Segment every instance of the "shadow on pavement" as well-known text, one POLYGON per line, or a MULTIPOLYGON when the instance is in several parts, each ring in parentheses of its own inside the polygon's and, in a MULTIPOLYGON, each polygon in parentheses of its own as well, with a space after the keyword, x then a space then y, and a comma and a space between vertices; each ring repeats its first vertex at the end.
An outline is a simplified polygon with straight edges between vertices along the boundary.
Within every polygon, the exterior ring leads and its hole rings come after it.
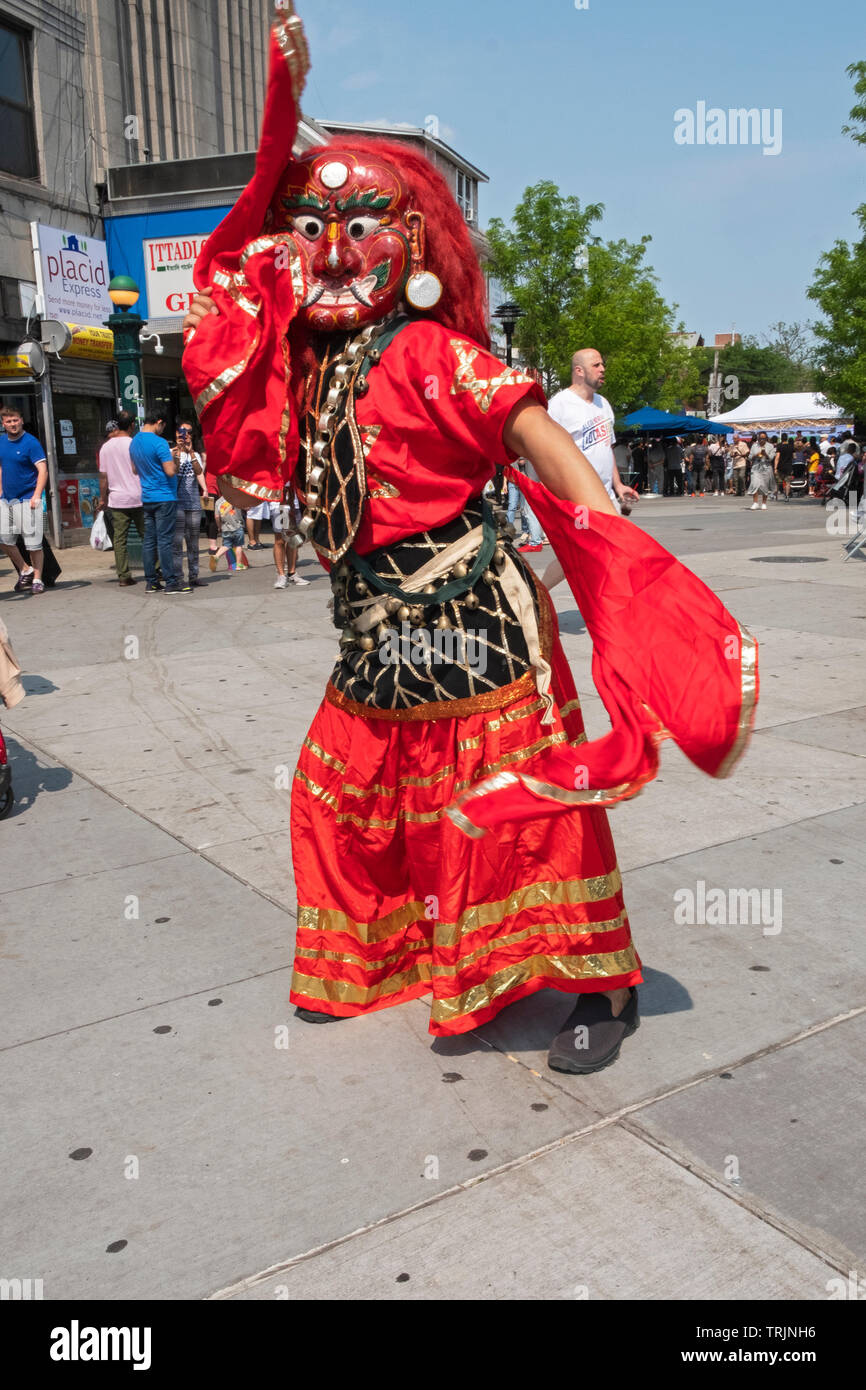
POLYGON ((68 787, 73 778, 73 773, 64 767, 46 767, 40 764, 37 756, 10 737, 7 741, 8 760, 11 767, 15 804, 11 814, 12 818, 30 808, 41 793, 60 791, 68 787))

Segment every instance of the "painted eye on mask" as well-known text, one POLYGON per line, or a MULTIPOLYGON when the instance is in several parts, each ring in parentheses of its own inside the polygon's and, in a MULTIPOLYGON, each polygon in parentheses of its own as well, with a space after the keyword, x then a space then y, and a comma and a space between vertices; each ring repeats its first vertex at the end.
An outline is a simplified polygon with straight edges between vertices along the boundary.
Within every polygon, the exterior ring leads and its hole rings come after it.
POLYGON ((299 234, 309 240, 317 240, 323 233, 326 224, 321 218, 308 214, 301 214, 292 217, 292 226, 299 234))
POLYGON ((380 225, 379 219, 371 216, 358 216, 350 219, 346 225, 347 234, 354 240, 361 240, 365 238, 380 225))

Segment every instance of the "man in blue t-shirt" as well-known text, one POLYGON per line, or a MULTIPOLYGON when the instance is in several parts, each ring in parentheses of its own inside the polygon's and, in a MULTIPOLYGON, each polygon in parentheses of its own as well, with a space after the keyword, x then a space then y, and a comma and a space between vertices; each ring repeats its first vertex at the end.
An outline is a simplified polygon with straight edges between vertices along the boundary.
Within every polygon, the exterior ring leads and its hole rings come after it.
POLYGON ((25 432, 22 414, 14 407, 4 407, 0 412, 0 418, 5 434, 0 434, 0 474, 2 478, 0 510, 0 545, 17 570, 18 578, 14 588, 16 592, 38 594, 45 592, 42 577, 43 552, 41 547, 42 527, 42 498, 48 477, 45 451, 35 436, 25 432), (30 564, 25 563, 16 545, 17 535, 21 535, 30 555, 30 564))
POLYGON ((177 507, 177 449, 172 450, 162 436, 165 426, 164 413, 153 410, 146 415, 141 431, 131 440, 130 457, 134 472, 140 476, 144 517, 143 560, 146 582, 145 594, 160 592, 163 586, 158 582, 156 567, 157 553, 166 595, 189 591, 190 586, 180 583, 174 569, 173 544, 177 507))

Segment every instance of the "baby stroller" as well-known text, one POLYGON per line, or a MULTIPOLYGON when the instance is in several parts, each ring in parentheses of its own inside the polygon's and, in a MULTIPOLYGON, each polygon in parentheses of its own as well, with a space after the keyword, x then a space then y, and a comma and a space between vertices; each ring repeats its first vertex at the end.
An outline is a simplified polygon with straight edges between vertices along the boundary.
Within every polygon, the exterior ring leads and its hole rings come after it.
POLYGON ((11 770, 8 761, 6 745, 1 730, 0 732, 0 819, 5 818, 11 811, 14 801, 11 777, 11 770))

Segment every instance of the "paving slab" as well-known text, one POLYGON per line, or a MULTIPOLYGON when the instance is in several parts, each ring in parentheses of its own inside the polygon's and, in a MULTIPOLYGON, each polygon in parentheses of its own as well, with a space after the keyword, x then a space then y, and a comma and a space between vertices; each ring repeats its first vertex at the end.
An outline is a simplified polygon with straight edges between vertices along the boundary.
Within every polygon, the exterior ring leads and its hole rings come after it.
POLYGON ((636 1126, 702 1163, 723 1181, 738 1180, 738 1192, 752 1196, 789 1223, 845 1269, 862 1269, 866 1260, 866 1212, 862 1199, 862 1158, 866 1113, 866 1020, 863 1014, 821 1033, 642 1110, 635 1120, 636 1126))
POLYGON ((15 812, 2 823, 3 856, 2 893, 5 899, 15 890, 50 883, 56 884, 103 869, 124 867, 177 856, 183 852, 182 846, 87 783, 66 773, 66 784, 57 791, 51 790, 51 782, 59 776, 57 769, 37 755, 22 756, 22 745, 10 738, 10 759, 13 769, 13 784, 18 802, 15 812), (35 791, 27 775, 35 769, 46 776, 48 783, 35 791), (38 833, 34 833, 34 816, 38 807, 38 833))
MULTIPOLYGON (((616 1066, 589 1077, 559 1075, 557 1082, 606 1114, 731 1063, 866 1002, 866 959, 862 947, 862 846, 866 841, 866 807, 860 807, 638 869, 624 875, 625 900, 646 980, 641 993, 641 1030, 626 1042, 616 1066), (766 889, 767 918, 775 915, 774 892, 781 892, 781 928, 775 935, 775 921, 755 922, 750 908, 748 921, 730 925, 680 924, 675 920, 683 889, 694 893, 694 917, 711 915, 698 909, 698 880, 708 888, 723 888, 729 903, 731 889, 766 889)), ((514 1005, 466 1039, 464 1048, 490 1043, 543 1073, 549 1040, 568 1014, 568 1002, 555 992, 546 991, 514 1005)))
POLYGON ((176 843, 166 836, 162 856, 151 861, 65 879, 60 897, 56 880, 41 886, 0 892, 0 959, 0 1047, 6 1047, 220 985, 286 967, 292 956, 295 920, 242 883, 192 853, 178 853, 176 843))
POLYGON ((196 1299, 263 1267, 327 1242, 594 1122, 596 1112, 489 1048, 458 1066, 434 1052, 427 1030, 429 1012, 420 1001, 350 1022, 315 1028, 298 1021, 287 1003, 288 971, 203 992, 0 1053, 0 1095, 7 1120, 0 1156, 5 1177, 4 1261, 44 1279, 46 1299, 196 1299))
POLYGON ((642 1300, 818 1300, 827 1299, 827 1283, 838 1271, 729 1198, 631 1134, 611 1129, 573 1141, 525 1164, 265 1278, 246 1289, 232 1290, 222 1296, 250 1299, 400 1301, 461 1299, 555 1301, 642 1300))

